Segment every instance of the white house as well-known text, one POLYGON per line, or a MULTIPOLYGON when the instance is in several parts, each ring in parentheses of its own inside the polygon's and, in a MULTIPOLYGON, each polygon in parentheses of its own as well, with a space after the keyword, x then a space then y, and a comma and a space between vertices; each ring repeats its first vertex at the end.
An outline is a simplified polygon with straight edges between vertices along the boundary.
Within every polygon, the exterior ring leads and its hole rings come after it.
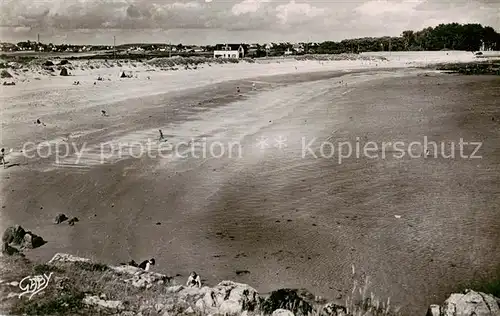
POLYGON ((298 53, 303 53, 304 51, 304 45, 301 43, 297 44, 294 44, 293 46, 293 50, 298 53))
POLYGON ((245 57, 245 49, 244 45, 240 44, 218 44, 217 46, 216 44, 216 48, 214 51, 214 58, 241 58, 245 57))

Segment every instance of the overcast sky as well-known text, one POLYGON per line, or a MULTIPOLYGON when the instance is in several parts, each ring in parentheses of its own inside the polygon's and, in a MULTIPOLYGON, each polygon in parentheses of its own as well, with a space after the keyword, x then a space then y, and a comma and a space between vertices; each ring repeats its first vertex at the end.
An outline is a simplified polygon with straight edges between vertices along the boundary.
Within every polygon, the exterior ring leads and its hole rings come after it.
POLYGON ((500 0, 292 0, 1 0, 0 11, 1 41, 15 42, 29 39, 35 41, 39 32, 42 42, 85 44, 110 44, 116 35, 117 43, 166 42, 190 44, 206 44, 230 42, 248 42, 313 41, 338 40, 357 37, 390 35, 396 36, 406 29, 419 30, 425 27, 451 22, 466 23, 472 22, 491 26, 500 32, 500 0))

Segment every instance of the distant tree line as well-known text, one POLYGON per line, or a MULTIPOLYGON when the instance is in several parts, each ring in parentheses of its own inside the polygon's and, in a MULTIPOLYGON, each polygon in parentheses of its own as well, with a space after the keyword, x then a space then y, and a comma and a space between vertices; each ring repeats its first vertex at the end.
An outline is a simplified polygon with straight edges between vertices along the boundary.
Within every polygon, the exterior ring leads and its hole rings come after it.
POLYGON ((480 24, 465 24, 451 23, 449 24, 441 24, 435 27, 429 27, 419 31, 405 31, 398 37, 369 37, 343 40, 339 42, 329 41, 318 43, 301 43, 301 50, 297 51, 294 44, 288 42, 284 43, 271 43, 271 49, 266 49, 265 45, 257 45, 256 57, 283 55, 287 50, 295 50, 295 54, 328 54, 351 53, 386 51, 430 51, 449 50, 478 51, 482 49, 489 50, 500 50, 500 34, 495 31, 491 26, 484 27, 480 24))
MULTIPOLYGON (((409 30, 403 32, 401 36, 397 37, 362 38, 345 40, 338 42, 333 42, 329 41, 320 43, 316 47, 312 47, 315 53, 336 53, 376 51, 415 51, 424 50, 429 51, 446 50, 479 51, 482 47, 486 50, 500 50, 500 34, 495 31, 491 26, 484 27, 480 24, 467 24, 463 25, 456 23, 449 24, 441 24, 435 27, 429 27, 417 32, 409 30)), ((306 47, 306 52, 312 51, 306 47)))

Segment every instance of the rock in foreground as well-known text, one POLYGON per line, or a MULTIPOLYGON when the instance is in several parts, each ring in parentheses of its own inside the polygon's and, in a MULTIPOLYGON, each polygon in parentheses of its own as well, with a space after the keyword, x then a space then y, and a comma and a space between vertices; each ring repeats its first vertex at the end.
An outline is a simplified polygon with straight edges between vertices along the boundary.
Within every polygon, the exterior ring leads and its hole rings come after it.
POLYGON ((2 237, 2 244, 3 242, 2 251, 3 255, 11 255, 14 253, 20 253, 18 251, 26 248, 31 249, 37 248, 43 246, 46 242, 43 238, 31 232, 24 229, 19 225, 15 225, 7 228, 4 233, 2 237), (13 248, 17 251, 12 252, 8 250, 13 248), (18 246, 19 249, 14 248, 18 246))
POLYGON ((427 314, 427 316, 500 316, 500 299, 494 297, 494 296, 487 294, 470 290, 466 290, 464 294, 453 294, 446 300, 442 306, 436 305, 431 305, 427 314))
MULTIPOLYGON (((394 312, 387 305, 381 309, 365 302, 358 306, 356 302, 352 300, 345 306, 329 303, 305 290, 283 289, 275 291, 265 298, 249 285, 230 281, 223 281, 214 286, 191 287, 176 284, 176 278, 130 266, 110 266, 84 258, 58 253, 46 264, 36 264, 18 256, 5 256, 0 258, 0 265, 3 282, 0 282, 0 289, 11 291, 9 284, 15 282, 17 287, 19 280, 29 275, 51 275, 50 285, 31 300, 26 297, 20 299, 16 294, 0 299, 0 314, 78 315, 198 315, 295 316, 354 316, 358 315, 371 316, 382 315, 386 316, 405 315, 394 312)), ((491 295, 467 290, 464 294, 453 294, 442 306, 432 305, 427 316, 500 316, 499 300, 491 295)), ((10 232, 22 231, 20 227, 14 227, 10 232)))

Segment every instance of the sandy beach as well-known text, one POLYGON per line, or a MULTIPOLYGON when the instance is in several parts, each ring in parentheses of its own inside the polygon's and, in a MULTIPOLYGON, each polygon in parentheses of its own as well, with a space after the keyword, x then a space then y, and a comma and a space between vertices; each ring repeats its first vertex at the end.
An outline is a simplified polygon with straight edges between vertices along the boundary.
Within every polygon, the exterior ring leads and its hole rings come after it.
MULTIPOLYGON (((180 281, 192 270, 197 270, 209 284, 225 279, 248 283, 263 293, 282 287, 306 288, 315 294, 342 301, 352 288, 353 278, 361 282, 369 276, 372 291, 377 297, 388 298, 408 315, 423 314, 429 304, 442 301, 456 288, 476 279, 487 279, 497 271, 500 260, 499 207, 500 79, 492 76, 460 76, 413 68, 439 62, 467 62, 475 56, 460 51, 385 55, 386 60, 318 61, 291 61, 213 65, 204 65, 195 70, 161 71, 146 67, 125 67, 75 71, 72 77, 37 77, 28 73, 14 86, 0 86, 2 109, 2 146, 8 149, 9 168, 2 170, 2 207, 0 229, 16 223, 41 235, 49 243, 28 253, 30 258, 47 260, 60 251, 113 263, 156 257, 155 270, 171 275, 181 274, 180 281), (460 141, 481 142, 480 159, 425 157, 421 147, 414 147, 421 158, 386 158, 347 157, 340 163, 338 153, 317 158, 321 142, 422 142, 425 136, 431 141, 448 144, 460 141), (158 141, 159 128, 183 156, 161 155, 163 143, 158 141), (81 219, 75 226, 53 225, 53 217, 60 212, 81 219), (131 72, 138 78, 117 78, 120 70, 131 72), (205 153, 217 142, 220 157, 205 153), (150 155, 132 156, 146 147, 150 155), (54 155, 55 148, 64 151, 65 157, 54 155), (47 158, 41 158, 35 149, 40 147, 47 158), (304 152, 304 144, 311 143, 311 151, 304 152), (105 79, 94 84, 98 75, 105 79), (45 125, 33 124, 39 118, 45 125)), ((470 156, 474 147, 467 147, 466 154, 470 156)))

